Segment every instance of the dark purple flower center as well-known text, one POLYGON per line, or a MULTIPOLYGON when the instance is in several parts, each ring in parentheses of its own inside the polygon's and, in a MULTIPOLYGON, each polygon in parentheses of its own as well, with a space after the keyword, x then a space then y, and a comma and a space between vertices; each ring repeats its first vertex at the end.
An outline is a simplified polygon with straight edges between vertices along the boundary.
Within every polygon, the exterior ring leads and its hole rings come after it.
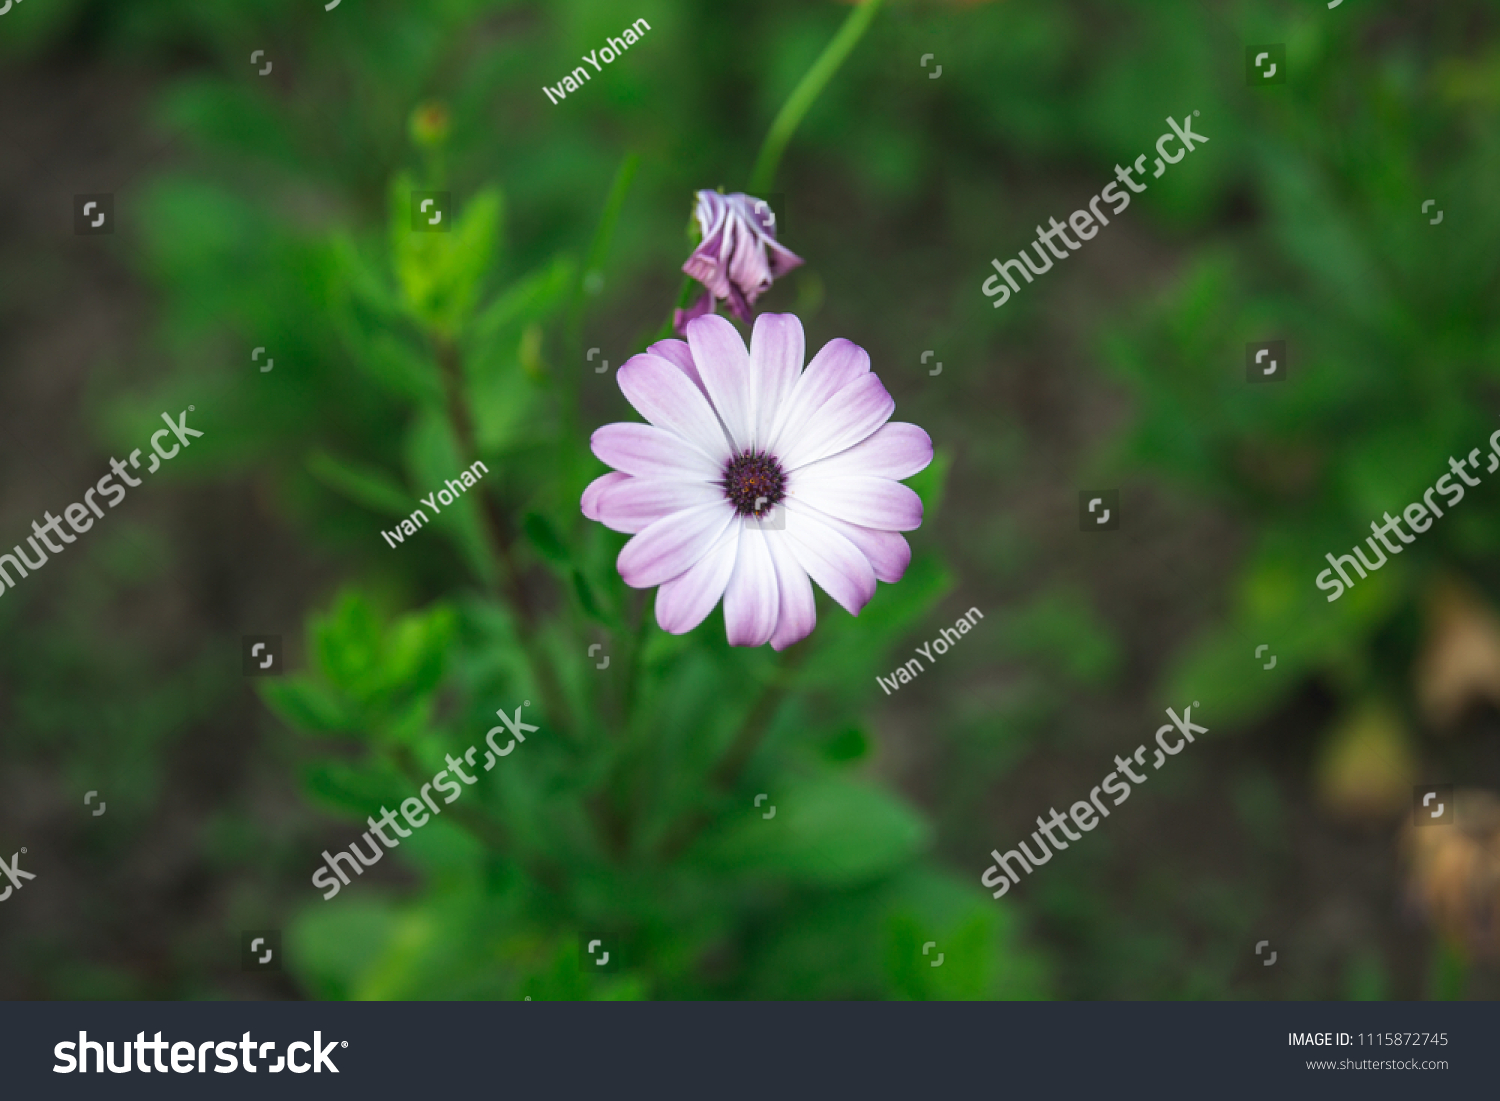
POLYGON ((785 498, 785 474, 777 458, 765 452, 748 452, 736 455, 726 464, 722 484, 728 500, 734 505, 737 515, 761 519, 785 498))

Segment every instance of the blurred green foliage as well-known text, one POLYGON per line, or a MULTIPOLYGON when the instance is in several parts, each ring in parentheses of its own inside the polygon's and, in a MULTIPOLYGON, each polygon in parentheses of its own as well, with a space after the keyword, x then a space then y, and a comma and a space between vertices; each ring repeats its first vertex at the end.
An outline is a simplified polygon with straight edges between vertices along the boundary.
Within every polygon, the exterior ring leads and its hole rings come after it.
POLYGON ((1441 49, 1397 39, 1372 60, 1355 28, 1307 16, 1285 31, 1294 79, 1282 89, 1258 91, 1214 136, 1229 139, 1215 154, 1256 202, 1258 223, 1195 255, 1170 290, 1110 339, 1107 357, 1140 397, 1140 415, 1122 450, 1122 460, 1163 471, 1185 488, 1249 520, 1254 537, 1230 596, 1231 614, 1206 638, 1194 641, 1176 678, 1177 690, 1210 694, 1226 718, 1249 720, 1265 714, 1310 675, 1323 674, 1344 694, 1361 695, 1405 671, 1373 661, 1369 645, 1441 572, 1459 569, 1496 588, 1493 549, 1500 544, 1500 513, 1481 487, 1397 558, 1334 602, 1312 584, 1328 553, 1345 554, 1386 511, 1397 514, 1448 470, 1448 457, 1488 448, 1500 351, 1500 321, 1493 307, 1500 284, 1500 261, 1488 244, 1500 229, 1500 211, 1492 200, 1500 181, 1494 54, 1470 53, 1460 36, 1466 16, 1456 9, 1424 18, 1441 49), (1291 383, 1249 388, 1243 378, 1242 346, 1275 336, 1288 340, 1291 383), (1272 638, 1284 676, 1256 680, 1243 677, 1244 654, 1272 638), (1435 227, 1422 202, 1435 195, 1446 219, 1435 227))
MULTIPOLYGON (((857 621, 827 603, 795 662, 727 647, 716 615, 686 638, 664 636, 613 568, 623 538, 582 520, 577 499, 599 467, 586 448, 591 427, 630 415, 582 351, 597 344, 615 366, 658 326, 675 293, 693 189, 743 186, 768 123, 848 10, 807 2, 619 6, 601 1, 293 4, 35 0, 8 17, 0 49, 41 56, 79 38, 115 62, 163 73, 154 118, 178 154, 125 201, 120 247, 161 293, 157 342, 175 364, 149 394, 122 390, 100 415, 106 437, 121 441, 164 400, 205 410, 217 458, 198 477, 255 479, 306 539, 340 561, 345 585, 308 623, 308 671, 267 688, 264 701, 307 741, 290 748, 311 799, 356 835, 374 808, 399 802, 525 699, 540 732, 392 855, 412 878, 358 881, 328 904, 309 885, 289 944, 300 989, 327 998, 949 997, 1224 996, 1231 967, 1178 958, 1170 926, 1220 946, 1243 939, 1255 886, 1141 877, 1126 921, 1085 885, 1125 844, 1113 839, 1041 884, 1035 907, 1075 948, 1065 965, 1024 941, 1020 907, 976 888, 983 792, 1056 725, 1068 700, 1115 683, 1128 660, 1083 592, 1059 583, 991 612, 996 647, 1025 673, 972 699, 945 700, 930 726, 953 747, 952 775, 933 821, 869 768, 873 675, 932 624, 956 577, 933 539, 951 450, 915 483, 928 508, 907 578, 881 590, 857 621), (584 52, 641 16, 653 29, 601 78, 556 107, 539 91, 584 52), (419 536, 392 552, 376 534, 476 458, 491 472, 419 536), (579 938, 607 929, 628 944, 622 972, 591 977, 578 965, 579 938), (411 189, 452 191, 453 232, 411 232, 411 189), (436 101, 452 116, 445 140, 413 140, 413 111, 436 101), (244 366, 255 345, 275 350, 274 374, 244 366), (276 76, 257 79, 246 58, 266 48, 276 76), (613 660, 606 671, 585 656, 596 641, 613 660), (927 940, 947 955, 942 969, 923 960, 927 940)), ((891 3, 803 121, 778 184, 790 194, 783 239, 810 262, 763 304, 802 313, 813 346, 834 335, 907 351, 913 328, 940 334, 951 374, 1037 339, 1059 274, 994 312, 978 292, 990 256, 1014 253, 1035 220, 1064 213, 1155 140, 1165 116, 1198 111, 1211 143, 1145 193, 1128 216, 1165 245, 1194 245, 1159 290, 1100 319, 1103 368, 1135 398, 1132 423, 1098 449, 1094 470, 1161 476, 1192 500, 1238 514, 1253 534, 1210 635, 1184 646, 1164 694, 1213 701, 1215 730, 1264 716, 1315 675, 1353 699, 1402 674, 1375 646, 1434 572, 1458 567, 1495 590, 1496 511, 1471 503, 1333 606, 1312 585, 1326 551, 1340 552, 1486 437, 1496 349, 1494 237, 1500 83, 1477 3, 1327 11, 1290 2, 918 5, 891 3), (1246 388, 1243 344, 1277 335, 1290 342, 1291 382, 1246 388), (1284 40, 1293 78, 1273 90, 1244 87, 1243 45, 1284 40), (1274 637, 1282 676, 1247 679, 1245 654, 1274 637), (1417 210, 1436 194, 1448 217, 1436 228, 1417 210), (940 82, 915 64, 922 52, 940 54, 940 82), (1044 199, 1029 180, 1041 164, 1054 174, 1044 199)), ((188 661, 165 683, 120 666, 116 739, 77 738, 72 768, 161 771, 173 729, 210 705, 222 676, 188 661)), ((71 728, 66 621, 19 665, 19 712, 34 737, 71 728)), ((966 457, 989 476, 1025 470, 1025 444, 1000 410, 971 433, 966 457)), ((1005 515, 977 533, 992 580, 1009 585, 1035 563, 1005 515)), ((1285 845, 1275 792, 1249 780, 1235 790, 1238 815, 1265 852, 1285 845)), ((1384 990, 1381 968, 1362 956, 1343 979, 1350 997, 1384 990)), ((902 417, 933 425, 940 399, 899 393, 902 417)), ((249 848, 227 818, 215 839, 223 868, 249 848)), ((122 588, 144 564, 101 540, 122 588)), ((295 848, 272 861, 283 881, 312 871, 295 848)), ((132 782, 144 804, 160 777, 132 782)))

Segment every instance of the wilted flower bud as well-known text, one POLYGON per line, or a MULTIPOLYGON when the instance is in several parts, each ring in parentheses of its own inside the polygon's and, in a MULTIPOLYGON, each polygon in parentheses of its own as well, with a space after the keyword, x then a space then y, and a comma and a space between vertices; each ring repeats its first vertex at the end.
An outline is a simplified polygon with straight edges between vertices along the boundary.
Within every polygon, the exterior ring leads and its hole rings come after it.
POLYGON ((704 285, 706 291, 689 309, 676 311, 673 322, 679 334, 684 333, 687 321, 713 311, 715 300, 726 300, 733 315, 746 324, 752 319, 751 305, 778 278, 804 262, 776 241, 775 214, 765 201, 742 193, 724 195, 714 191, 699 190, 695 214, 701 235, 700 243, 683 266, 684 272, 704 285))

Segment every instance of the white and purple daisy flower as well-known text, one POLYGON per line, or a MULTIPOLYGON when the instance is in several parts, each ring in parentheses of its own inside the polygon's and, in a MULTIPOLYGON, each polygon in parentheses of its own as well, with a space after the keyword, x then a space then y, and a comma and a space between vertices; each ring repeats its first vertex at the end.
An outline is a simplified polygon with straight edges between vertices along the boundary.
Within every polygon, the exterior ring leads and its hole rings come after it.
POLYGON ((752 317, 750 306, 780 277, 805 262, 776 241, 775 216, 766 202, 743 193, 721 194, 715 191, 699 190, 695 212, 702 240, 682 267, 684 272, 705 286, 705 292, 689 309, 676 311, 673 325, 680 335, 689 320, 712 312, 716 300, 727 300, 731 311, 739 320, 748 324, 752 317))
POLYGON ((895 401, 871 370, 868 353, 848 340, 832 339, 803 369, 804 337, 801 322, 791 314, 763 314, 755 321, 749 349, 729 321, 711 314, 688 322, 685 341, 662 340, 621 366, 616 375, 627 401, 650 423, 605 424, 592 435, 592 451, 615 470, 596 479, 582 494, 584 515, 632 536, 617 558, 621 577, 633 588, 657 587, 656 620, 668 633, 683 634, 700 624, 722 598, 729 644, 782 649, 808 636, 817 621, 811 579, 851 614, 858 615, 881 581, 897 582, 910 562, 911 550, 900 532, 919 528, 924 510, 916 493, 899 482, 928 466, 934 453, 928 433, 913 424, 888 423, 895 401))

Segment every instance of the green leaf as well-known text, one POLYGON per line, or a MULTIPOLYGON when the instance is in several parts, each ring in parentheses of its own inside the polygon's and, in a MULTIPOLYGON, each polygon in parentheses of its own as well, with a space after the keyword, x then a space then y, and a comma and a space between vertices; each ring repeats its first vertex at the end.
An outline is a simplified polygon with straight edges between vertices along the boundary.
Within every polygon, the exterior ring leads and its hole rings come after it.
POLYGON ((500 293, 476 318, 468 331, 466 344, 481 347, 495 340, 501 332, 512 326, 545 318, 561 305, 572 283, 575 265, 569 257, 558 256, 550 265, 529 274, 500 293))
POLYGON ((261 688, 261 697, 268 707, 292 728, 307 733, 334 733, 349 730, 354 726, 352 718, 335 693, 304 675, 265 682, 261 688))
POLYGON ((338 689, 356 698, 362 698, 370 694, 368 686, 378 678, 379 626, 373 611, 363 595, 354 590, 348 590, 339 597, 328 615, 313 617, 310 621, 311 650, 320 672, 338 689))
POLYGON ((824 743, 822 747, 823 755, 827 760, 840 763, 854 762, 863 758, 869 753, 869 738, 859 727, 851 726, 845 728, 824 743))
POLYGON ((366 893, 346 900, 338 896, 326 903, 315 902, 303 910, 293 925, 288 945, 291 966, 315 998, 344 1001, 352 996, 362 977, 377 961, 398 925, 399 917, 390 903, 366 893))
POLYGON ((339 333, 356 365, 371 380, 392 396, 430 406, 440 406, 445 396, 437 366, 430 355, 414 346, 413 342, 405 337, 388 331, 368 332, 357 322, 335 307, 334 314, 339 333))
POLYGON ((402 176, 393 181, 390 196, 391 228, 395 270, 409 310, 423 325, 451 338, 465 325, 473 310, 482 280, 496 258, 503 200, 497 190, 488 189, 473 196, 454 220, 450 232, 418 232, 412 228, 410 218, 412 183, 409 177, 402 176))
POLYGON ((571 562, 571 554, 554 526, 542 514, 535 512, 528 512, 523 520, 523 529, 528 539, 544 558, 555 564, 566 566, 571 562))
POLYGON ((617 170, 592 242, 579 287, 581 293, 596 294, 603 287, 603 268, 629 188, 639 164, 639 155, 632 152, 625 155, 617 170))
POLYGON ((968 898, 968 916, 960 925, 940 924, 901 912, 888 919, 885 967, 892 983, 901 996, 914 1000, 980 1000, 992 997, 993 975, 996 969, 995 913, 982 911, 983 902, 968 898))
POLYGON ((387 633, 384 646, 384 667, 388 683, 414 695, 426 695, 436 688, 442 677, 446 653, 456 628, 457 616, 453 609, 445 605, 436 605, 426 612, 405 616, 396 621, 387 633))
POLYGON ((398 321, 403 317, 402 303, 391 286, 387 276, 374 259, 368 257, 348 234, 340 232, 330 237, 329 248, 340 289, 354 302, 377 315, 381 323, 388 324, 398 321))
POLYGON ((773 819, 764 819, 764 808, 743 812, 734 823, 703 843, 700 855, 709 863, 731 867, 745 873, 766 875, 821 887, 846 887, 891 873, 907 863, 928 845, 931 829, 913 809, 886 790, 836 775, 807 781, 771 794, 769 804, 777 807, 773 819))
POLYGON ((307 466, 311 474, 325 485, 373 511, 400 516, 408 515, 412 508, 409 491, 393 478, 381 471, 338 459, 324 452, 318 451, 308 455, 307 466))
POLYGON ((927 1000, 967 1000, 1033 998, 1046 993, 1040 980, 1042 967, 1020 942, 1020 923, 1014 908, 996 904, 986 892, 975 891, 975 877, 962 878, 925 867, 912 867, 891 884, 887 904, 884 970, 892 988, 887 994, 927 1000))
POLYGON ((392 805, 410 793, 410 786, 391 765, 377 761, 354 765, 338 759, 308 766, 303 773, 303 783, 310 796, 327 807, 348 816, 351 823, 363 823, 373 807, 392 805))
POLYGON ((340 596, 330 614, 312 619, 310 631, 317 668, 334 688, 362 706, 380 708, 384 719, 399 717, 432 692, 442 678, 448 647, 457 629, 456 611, 442 604, 400 617, 387 629, 361 593, 351 589, 340 596))
POLYGON ((591 585, 582 571, 576 568, 571 573, 572 583, 581 608, 588 617, 601 624, 612 627, 618 626, 616 621, 605 611, 591 585))

